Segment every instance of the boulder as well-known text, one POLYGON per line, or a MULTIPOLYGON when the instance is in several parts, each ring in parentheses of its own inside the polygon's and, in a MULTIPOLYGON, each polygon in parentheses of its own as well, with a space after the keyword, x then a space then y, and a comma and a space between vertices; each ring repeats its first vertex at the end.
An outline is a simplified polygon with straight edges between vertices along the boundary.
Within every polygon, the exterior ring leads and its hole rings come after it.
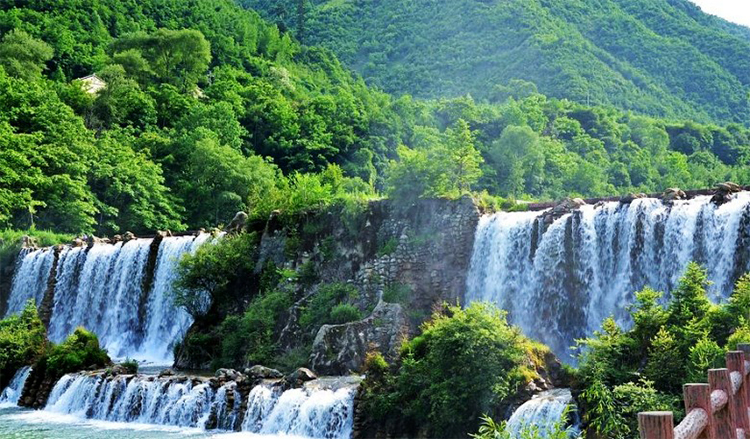
POLYGON ((739 185, 735 183, 731 182, 725 182, 718 185, 717 186, 717 191, 719 191, 727 193, 734 193, 742 191, 742 187, 739 185))
POLYGON ((725 182, 717 185, 715 189, 715 193, 712 198, 712 202, 717 205, 721 205, 728 202, 732 200, 735 194, 743 190, 741 186, 732 182, 725 182))
POLYGON ((299 368, 287 376, 287 380, 292 386, 297 387, 302 385, 303 383, 317 379, 317 375, 310 370, 306 368, 299 368))
POLYGON ((579 209, 587 203, 582 198, 566 198, 544 214, 543 217, 543 221, 546 226, 551 225, 556 220, 567 214, 571 213, 579 209))
POLYGON ((234 217, 225 230, 229 233, 240 233, 245 227, 248 218, 248 214, 242 211, 236 213, 234 217))
POLYGON ((679 188, 669 188, 665 190, 662 196, 662 202, 671 202, 677 200, 683 200, 687 198, 686 193, 679 188))
POLYGON ((353 371, 360 371, 364 364, 364 360, 368 351, 375 350, 381 352, 389 362, 396 359, 402 343, 409 333, 409 320, 401 305, 388 303, 380 301, 369 318, 359 321, 337 325, 325 325, 320 328, 314 340, 310 361, 311 368, 320 373, 328 375, 345 375, 353 371))
POLYGON ((172 369, 168 368, 163 370, 158 374, 158 377, 167 377, 174 376, 175 374, 175 373, 172 369))
POLYGON ((137 238, 136 235, 129 231, 127 231, 124 235, 123 233, 122 239, 125 243, 126 242, 133 240, 137 238))
POLYGON ((121 235, 117 234, 113 236, 112 241, 111 239, 112 244, 115 244, 119 242, 123 241, 123 239, 121 235))
POLYGON ((646 198, 648 197, 646 194, 642 193, 631 193, 629 194, 624 196, 620 199, 620 203, 625 204, 629 204, 638 199, 646 198))
POLYGON ((254 379, 276 379, 284 377, 284 376, 280 371, 273 369, 260 365, 256 365, 245 369, 244 373, 254 379))
POLYGON ((221 368, 216 371, 215 376, 216 378, 228 380, 237 380, 240 376, 240 375, 236 370, 232 369, 221 368))
POLYGON ((83 239, 79 238, 75 238, 71 243, 71 247, 82 247, 86 245, 86 243, 83 239))

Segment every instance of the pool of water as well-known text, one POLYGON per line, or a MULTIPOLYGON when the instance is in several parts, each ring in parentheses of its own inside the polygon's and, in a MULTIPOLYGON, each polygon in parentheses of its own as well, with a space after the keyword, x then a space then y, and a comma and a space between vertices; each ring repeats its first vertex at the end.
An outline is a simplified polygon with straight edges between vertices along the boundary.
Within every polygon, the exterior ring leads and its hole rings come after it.
POLYGON ((92 439, 96 438, 107 439, 112 438, 141 439, 158 438, 162 439, 177 438, 195 439, 208 438, 219 438, 227 440, 233 438, 264 437, 248 433, 212 432, 194 428, 183 428, 167 426, 112 422, 84 419, 70 415, 63 415, 40 410, 23 409, 15 406, 0 407, 0 438, 30 438, 81 439, 92 439))

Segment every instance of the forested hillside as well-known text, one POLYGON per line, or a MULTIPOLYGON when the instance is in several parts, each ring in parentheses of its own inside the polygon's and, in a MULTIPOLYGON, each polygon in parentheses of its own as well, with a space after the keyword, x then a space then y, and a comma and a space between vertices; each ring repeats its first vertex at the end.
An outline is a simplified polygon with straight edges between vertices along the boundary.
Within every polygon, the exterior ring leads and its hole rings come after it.
POLYGON ((354 201, 376 197, 456 196, 470 191, 505 197, 558 198, 570 195, 597 196, 636 191, 653 192, 672 186, 699 189, 729 179, 746 183, 750 132, 737 123, 725 127, 654 119, 600 106, 589 106, 546 97, 531 83, 517 80, 493 88, 493 103, 462 97, 433 101, 391 96, 369 87, 325 49, 300 45, 293 37, 229 0, 154 0, 122 3, 113 0, 61 1, 52 10, 43 2, 4 3, 0 10, 0 226, 21 229, 35 227, 73 233, 92 232, 99 234, 207 227, 227 222, 237 210, 248 210, 253 218, 266 218, 271 211, 299 212, 343 200, 354 201), (100 91, 81 78, 93 74, 103 81, 100 91))
POLYGON ((359 71, 368 83, 397 94, 409 93, 419 97, 453 97, 469 93, 476 98, 498 100, 497 87, 517 78, 534 82, 542 93, 583 103, 613 105, 620 108, 658 116, 690 118, 696 120, 748 123, 750 112, 748 93, 750 82, 750 30, 705 14, 689 0, 607 0, 603 1, 535 0, 526 1, 492 0, 417 0, 316 0, 305 2, 304 15, 299 15, 298 3, 281 0, 242 0, 243 5, 261 10, 271 18, 295 30, 302 23, 302 39, 309 44, 320 44, 333 50, 343 62, 359 71))

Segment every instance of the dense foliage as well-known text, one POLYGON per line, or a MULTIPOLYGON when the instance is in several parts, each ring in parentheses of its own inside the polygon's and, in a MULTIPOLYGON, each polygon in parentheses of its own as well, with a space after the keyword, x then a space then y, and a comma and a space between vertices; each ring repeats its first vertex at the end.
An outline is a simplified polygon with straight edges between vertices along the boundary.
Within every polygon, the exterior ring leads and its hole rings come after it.
POLYGON ((106 351, 100 348, 98 338, 95 334, 80 327, 79 327, 60 344, 54 345, 40 362, 44 364, 47 370, 57 377, 67 373, 75 372, 91 368, 101 368, 111 363, 110 359, 106 351))
MULTIPOLYGON (((368 87, 324 49, 302 46, 288 34, 228 0, 117 2, 113 0, 60 1, 51 9, 43 2, 5 2, 0 9, 0 226, 21 229, 40 227, 73 233, 92 232, 99 234, 207 227, 225 223, 239 210, 250 211, 253 218, 265 219, 277 209, 284 215, 311 210, 345 198, 356 201, 376 197, 379 191, 393 197, 454 196, 471 191, 507 197, 557 198, 574 194, 592 196, 635 191, 658 192, 669 186, 705 187, 726 179, 747 183, 750 132, 737 124, 724 127, 653 119, 603 107, 577 104, 540 95, 533 83, 498 78, 493 100, 478 102, 469 97, 428 101, 392 97, 368 87), (79 79, 93 72, 104 82, 100 91, 90 90, 95 84, 79 79)), ((503 2, 495 13, 504 16, 503 8, 542 8, 532 2, 503 2)), ((473 2, 469 11, 489 7, 492 3, 473 2)), ((312 12, 309 30, 313 37, 318 12, 312 12)), ((708 103, 684 108, 713 111, 708 103)), ((582 88, 596 79, 576 79, 582 88)), ((659 97, 658 102, 671 106, 674 100, 659 97)), ((589 72, 604 71, 579 62, 589 72)), ((696 81, 696 89, 715 90, 696 81)), ((603 87, 614 96, 619 88, 603 87)), ((745 93, 741 84, 731 90, 745 93)), ((622 104, 598 99, 592 102, 622 104)))
POLYGON ((391 371, 381 356, 376 353, 369 354, 366 362, 367 378, 362 399, 368 415, 386 425, 395 421, 402 424, 402 434, 418 437, 460 438, 477 431, 482 414, 492 414, 504 399, 516 393, 519 387, 535 377, 532 359, 537 348, 521 334, 517 328, 508 325, 504 313, 490 304, 474 303, 466 308, 448 307, 441 313, 436 313, 422 328, 422 333, 404 345, 399 365, 391 371))
POLYGON ((46 329, 38 316, 35 304, 31 300, 20 314, 10 316, 0 321, 0 382, 5 386, 17 369, 34 362, 44 351, 46 344, 46 329))
POLYGON ((592 337, 579 342, 582 350, 577 378, 584 419, 589 434, 601 438, 628 438, 637 434, 637 412, 650 410, 670 410, 675 412, 678 420, 683 411, 681 397, 683 383, 706 383, 707 369, 723 367, 726 350, 735 350, 737 343, 750 341, 750 276, 746 275, 739 280, 733 293, 728 301, 718 305, 711 303, 707 295, 708 282, 706 273, 699 265, 691 264, 683 277, 666 302, 662 300, 662 293, 647 288, 636 294, 636 302, 630 309, 633 327, 625 332, 611 319, 605 320, 601 330, 592 337))
POLYGON ((542 0, 516 1, 494 0, 422 0, 344 1, 310 0, 305 15, 298 15, 297 3, 283 0, 240 0, 244 4, 289 27, 308 44, 320 44, 333 50, 340 59, 360 72, 368 83, 397 94, 408 93, 424 98, 456 97, 469 93, 478 98, 503 101, 509 90, 505 85, 512 81, 510 92, 529 81, 536 83, 542 93, 583 103, 603 104, 660 116, 747 123, 750 110, 747 94, 750 86, 750 40, 747 29, 703 13, 690 0, 610 0, 596 1, 542 0))

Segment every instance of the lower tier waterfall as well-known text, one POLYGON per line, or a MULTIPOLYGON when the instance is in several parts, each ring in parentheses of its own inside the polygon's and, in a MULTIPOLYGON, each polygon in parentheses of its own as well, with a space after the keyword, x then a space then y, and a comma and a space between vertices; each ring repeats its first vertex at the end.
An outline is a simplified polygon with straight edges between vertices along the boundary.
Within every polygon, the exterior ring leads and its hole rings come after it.
POLYGON ((13 406, 17 405, 21 396, 25 383, 31 372, 31 367, 26 366, 19 369, 14 375, 7 387, 0 394, 0 407, 9 405, 13 406))
POLYGON ((570 362, 569 353, 575 339, 587 336, 600 327, 602 320, 613 314, 621 325, 629 325, 626 307, 633 302, 635 292, 646 286, 669 293, 674 288, 689 262, 696 261, 706 268, 711 282, 710 295, 716 302, 729 296, 737 279, 750 268, 750 193, 742 192, 728 203, 716 207, 707 196, 666 204, 656 199, 638 199, 629 204, 614 202, 585 206, 546 225, 538 212, 499 213, 482 217, 478 226, 467 284, 467 301, 489 301, 508 311, 510 321, 520 326, 526 334, 547 344, 563 359, 570 362))
POLYGON ((573 399, 569 389, 555 389, 537 394, 518 408, 512 415, 507 423, 507 429, 513 438, 547 438, 557 430, 567 430, 570 438, 576 438, 578 433, 577 423, 570 424, 568 419, 572 410, 573 399))
POLYGON ((355 388, 345 387, 337 390, 327 389, 319 389, 309 384, 302 388, 289 390, 282 393, 271 384, 255 386, 248 397, 247 408, 241 430, 261 434, 280 434, 316 438, 350 438, 353 422, 353 401, 355 388))
POLYGON ((316 438, 349 438, 352 430, 355 387, 349 385, 336 389, 325 388, 315 385, 317 381, 309 382, 301 388, 284 390, 272 383, 258 385, 252 389, 244 402, 236 382, 230 381, 218 387, 209 381, 179 377, 163 377, 132 375, 111 376, 80 373, 66 375, 57 382, 45 408, 46 412, 72 415, 83 418, 109 421, 235 431, 240 430, 259 434, 286 435, 316 438))
POLYGON ((209 238, 209 233, 197 236, 167 237, 159 241, 151 276, 147 269, 153 244, 153 239, 136 239, 115 244, 95 244, 89 247, 64 247, 57 249, 24 250, 19 257, 8 301, 7 314, 19 312, 30 298, 41 304, 45 295, 52 293, 52 311, 49 326, 49 338, 54 342, 61 342, 78 326, 83 326, 97 334, 103 346, 114 359, 127 357, 161 363, 171 362, 173 344, 180 340, 192 322, 189 314, 175 305, 171 294, 172 284, 177 275, 177 265, 181 256, 188 252, 193 252, 209 238))

